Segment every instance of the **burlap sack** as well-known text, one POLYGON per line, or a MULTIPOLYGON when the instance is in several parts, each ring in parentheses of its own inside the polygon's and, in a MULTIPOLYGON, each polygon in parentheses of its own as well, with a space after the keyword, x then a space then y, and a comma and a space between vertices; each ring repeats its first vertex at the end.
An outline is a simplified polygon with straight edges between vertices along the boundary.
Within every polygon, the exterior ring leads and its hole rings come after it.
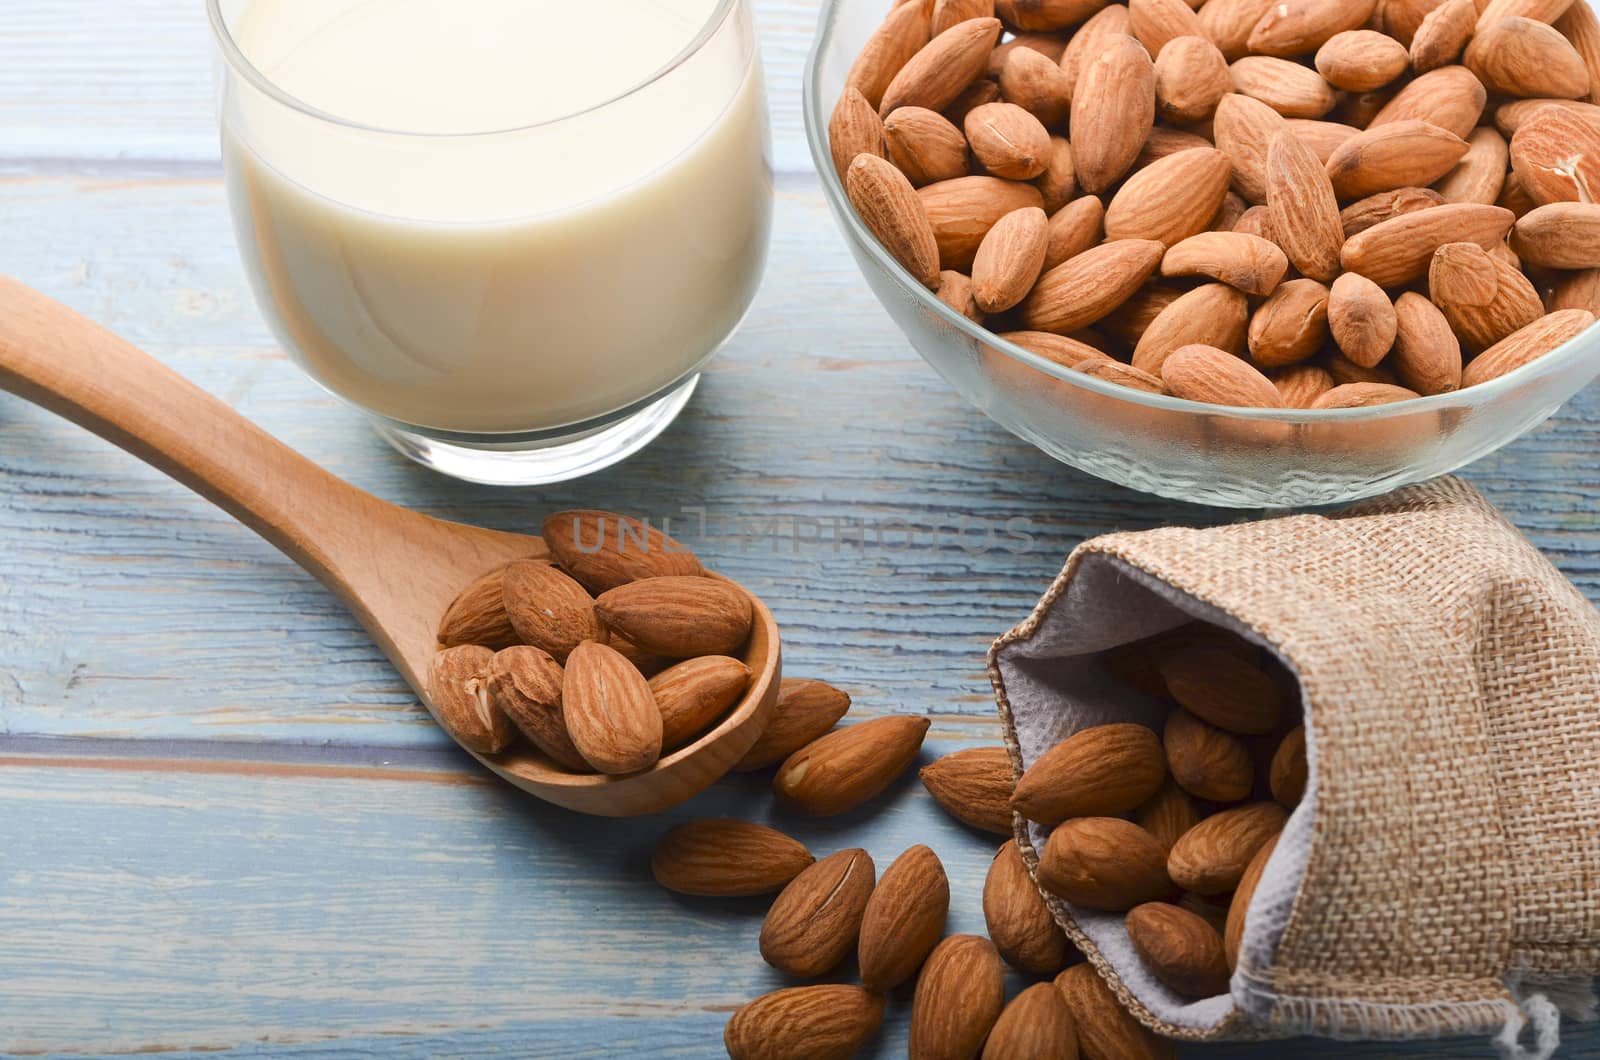
MULTIPOLYGON (((1201 530, 1175 528, 1104 536, 1079 547, 1030 617, 991 649, 990 671, 1017 773, 1059 740, 1085 726, 1131 719, 1159 728, 1170 707, 1112 680, 1099 653, 1199 618, 1232 630, 1275 653, 1300 681, 1308 740, 1310 786, 1286 828, 1252 904, 1231 995, 1189 1002, 1155 982, 1134 957, 1119 915, 1076 909, 1051 898, 1055 916, 1137 1016, 1160 1033, 1187 1040, 1313 1035, 1374 1039, 1493 1034, 1505 1055, 1550 1055, 1558 1039, 1558 1008, 1576 1018, 1593 1018, 1592 982, 1600 960, 1600 614, 1480 496, 1461 480, 1442 479, 1330 516, 1308 515, 1201 530)), ((1029 825, 1017 835, 1031 870, 1049 830, 1029 825)))

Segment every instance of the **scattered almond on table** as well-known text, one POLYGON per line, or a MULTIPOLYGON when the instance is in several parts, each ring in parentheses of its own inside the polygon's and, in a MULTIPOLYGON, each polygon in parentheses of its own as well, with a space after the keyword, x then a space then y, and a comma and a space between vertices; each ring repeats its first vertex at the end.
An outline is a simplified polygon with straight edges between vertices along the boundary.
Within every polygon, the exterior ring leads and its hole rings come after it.
POLYGON ((911 274, 959 313, 1054 363, 1132 388, 1215 404, 1261 408, 1338 409, 1390 404, 1485 383, 1524 366, 1587 329, 1600 307, 1600 77, 1600 21, 1585 3, 1380 3, 1375 0, 1128 0, 910 0, 894 4, 853 65, 828 130, 834 163, 861 221, 911 274))

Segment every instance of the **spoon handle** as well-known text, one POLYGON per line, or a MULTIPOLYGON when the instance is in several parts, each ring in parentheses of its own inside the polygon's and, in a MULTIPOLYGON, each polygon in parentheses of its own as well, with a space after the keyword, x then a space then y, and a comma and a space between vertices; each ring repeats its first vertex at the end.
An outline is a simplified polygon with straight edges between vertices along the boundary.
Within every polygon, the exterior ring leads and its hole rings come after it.
POLYGON ((266 433, 218 399, 111 332, 24 285, 0 275, 0 387, 76 423, 145 461, 224 509, 332 588, 340 589, 333 553, 351 540, 380 501, 333 476, 266 433))

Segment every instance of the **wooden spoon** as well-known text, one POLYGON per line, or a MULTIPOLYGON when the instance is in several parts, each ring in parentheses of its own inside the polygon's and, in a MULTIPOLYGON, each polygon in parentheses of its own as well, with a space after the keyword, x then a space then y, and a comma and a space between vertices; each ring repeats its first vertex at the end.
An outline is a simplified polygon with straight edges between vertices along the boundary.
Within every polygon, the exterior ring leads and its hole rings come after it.
MULTIPOLYGON (((321 581, 343 601, 432 713, 426 687, 428 664, 436 649, 435 630, 446 607, 469 581, 515 558, 548 556, 543 539, 442 521, 390 504, 347 484, 282 444, 220 401, 113 334, 21 284, 0 276, 0 386, 98 434, 179 481, 231 514, 321 581)), ((703 790, 744 756, 768 722, 777 696, 781 666, 778 628, 768 609, 753 596, 755 625, 743 659, 754 675, 743 698, 714 730, 640 774, 618 777, 567 773, 531 749, 475 758, 518 787, 549 802, 593 815, 628 816, 660 811, 703 790)))

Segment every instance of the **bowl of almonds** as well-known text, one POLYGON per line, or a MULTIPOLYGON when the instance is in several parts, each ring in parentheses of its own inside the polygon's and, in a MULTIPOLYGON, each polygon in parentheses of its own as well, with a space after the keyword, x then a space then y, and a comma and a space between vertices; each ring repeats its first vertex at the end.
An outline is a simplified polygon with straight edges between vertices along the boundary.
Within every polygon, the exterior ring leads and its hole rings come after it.
POLYGON ((1436 476, 1473 461, 1529 431, 1600 373, 1600 202, 1600 20, 1586 0, 1088 0, 902 0, 831 0, 825 5, 805 84, 807 129, 825 194, 869 285, 923 357, 988 416, 1066 464, 1137 489, 1200 503, 1253 507, 1340 503, 1436 476))

